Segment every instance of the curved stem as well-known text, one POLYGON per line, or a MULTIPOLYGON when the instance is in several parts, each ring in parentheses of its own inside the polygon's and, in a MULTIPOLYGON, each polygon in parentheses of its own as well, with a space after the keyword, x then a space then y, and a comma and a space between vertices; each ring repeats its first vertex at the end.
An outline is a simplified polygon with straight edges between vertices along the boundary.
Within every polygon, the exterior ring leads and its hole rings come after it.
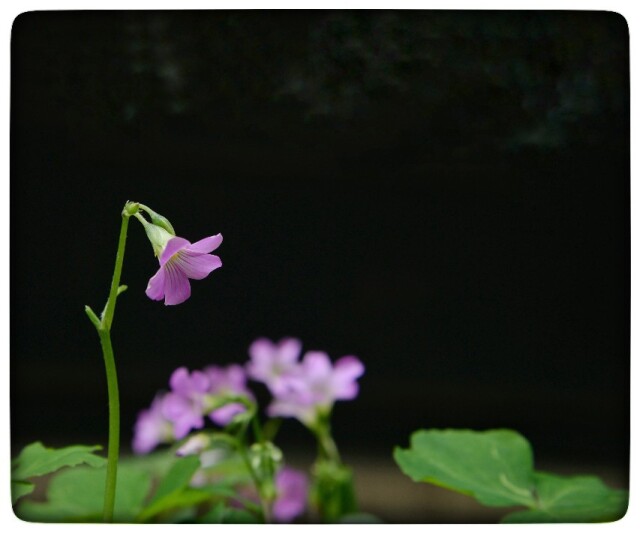
POLYGON ((113 319, 117 297, 119 293, 120 281, 121 274, 124 257, 129 218, 129 215, 123 212, 117 252, 115 266, 108 300, 103 313, 102 322, 105 329, 110 330, 113 319))

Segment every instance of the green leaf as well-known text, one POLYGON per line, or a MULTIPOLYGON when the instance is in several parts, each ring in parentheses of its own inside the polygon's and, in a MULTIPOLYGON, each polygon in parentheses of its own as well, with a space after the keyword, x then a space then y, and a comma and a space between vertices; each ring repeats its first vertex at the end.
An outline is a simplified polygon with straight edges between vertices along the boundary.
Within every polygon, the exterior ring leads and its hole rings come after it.
POLYGON ((509 523, 571 522, 575 523, 590 522, 606 522, 618 520, 625 514, 628 506, 628 492, 623 490, 615 490, 608 487, 597 476, 584 476, 566 477, 540 472, 536 472, 534 476, 538 501, 535 509, 512 513, 506 516, 502 521, 509 523))
POLYGON ((35 485, 29 482, 23 481, 12 480, 11 484, 12 504, 14 506, 18 499, 22 497, 31 493, 35 489, 35 485))
POLYGON ((206 491, 184 488, 168 494, 146 507, 139 515, 136 520, 138 522, 145 522, 162 513, 168 513, 195 506, 211 499, 211 494, 206 491))
MULTIPOLYGON (((22 501, 16 510, 17 516, 24 520, 38 522, 100 522, 102 518, 106 472, 105 468, 95 469, 80 467, 61 472, 52 478, 48 490, 48 501, 42 502, 22 501)), ((118 472, 114 516, 114 522, 131 523, 140 510, 151 485, 150 475, 143 471, 120 466, 118 472)))
POLYGON ((535 505, 532 450, 528 441, 516 432, 504 429, 480 432, 453 429, 439 430, 419 430, 411 436, 411 449, 402 449, 398 447, 394 450, 394 458, 403 472, 414 480, 430 483, 472 496, 481 503, 490 506, 511 506, 522 505, 530 507, 535 505))
POLYGON ((187 487, 193 476, 200 466, 200 461, 198 455, 191 455, 176 459, 174 463, 168 472, 163 478, 150 503, 155 503, 168 495, 187 487))
POLYGON ((106 459, 96 455, 92 452, 102 449, 100 446, 71 446, 59 449, 45 448, 41 442, 34 442, 24 448, 18 456, 12 461, 12 480, 22 480, 47 474, 66 466, 75 466, 83 463, 93 467, 100 467, 106 464, 106 459))
POLYGON ((152 499, 138 517, 136 521, 146 521, 157 514, 177 508, 196 504, 209 499, 211 495, 203 491, 186 490, 194 474, 200 466, 199 456, 191 455, 176 460, 160 483, 152 499))

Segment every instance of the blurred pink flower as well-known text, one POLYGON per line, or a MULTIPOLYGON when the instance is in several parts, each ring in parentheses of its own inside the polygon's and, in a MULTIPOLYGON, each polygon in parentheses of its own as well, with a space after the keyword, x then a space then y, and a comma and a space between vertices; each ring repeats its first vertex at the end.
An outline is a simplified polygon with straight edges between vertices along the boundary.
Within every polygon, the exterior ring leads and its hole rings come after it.
POLYGON ((277 496, 273 506, 273 515, 276 521, 281 522, 291 522, 295 518, 305 512, 307 504, 308 488, 308 480, 306 475, 302 472, 288 467, 283 467, 276 475, 275 481, 277 496))
POLYGON ((259 338, 250 345, 249 352, 251 359, 246 365, 247 373, 253 380, 266 384, 272 394, 282 393, 285 389, 284 379, 297 366, 302 346, 301 340, 293 338, 284 338, 276 344, 266 338, 259 338))
POLYGON ((132 445, 132 449, 137 454, 145 454, 151 452, 158 444, 171 442, 174 436, 172 423, 163 415, 164 395, 158 394, 154 399, 150 407, 144 410, 139 413, 134 428, 134 435, 132 445))

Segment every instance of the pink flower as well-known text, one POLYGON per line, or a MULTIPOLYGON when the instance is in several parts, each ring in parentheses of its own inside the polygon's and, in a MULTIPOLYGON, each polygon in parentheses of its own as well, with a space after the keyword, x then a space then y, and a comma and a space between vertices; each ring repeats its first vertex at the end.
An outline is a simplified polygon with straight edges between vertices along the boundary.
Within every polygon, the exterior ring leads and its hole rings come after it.
POLYGON ((259 338, 250 345, 249 350, 251 361, 246 364, 247 374, 254 380, 266 384, 272 394, 284 393, 286 376, 296 369, 301 351, 302 345, 300 340, 293 338, 283 338, 277 345, 267 338, 259 338))
MULTIPOLYGON (((242 367, 238 365, 230 365, 224 368, 212 365, 205 368, 204 371, 209 380, 210 384, 208 391, 209 395, 221 397, 228 396, 244 396, 253 401, 253 396, 246 386, 246 376, 242 367)), ((236 415, 246 411, 245 406, 237 402, 233 402, 213 410, 209 414, 210 419, 215 423, 221 426, 224 426, 230 423, 236 415)))
POLYGON ((329 413, 335 401, 340 400, 351 400, 357 396, 359 389, 357 380, 364 372, 364 366, 356 356, 345 356, 336 361, 333 367, 327 354, 319 351, 311 351, 306 353, 300 364, 285 377, 281 393, 274 395, 274 400, 268 408, 268 414, 272 416, 295 417, 308 426, 313 424, 318 414, 322 412, 329 413))
POLYGON ((288 467, 283 467, 276 475, 275 481, 277 496, 273 506, 273 515, 277 522, 290 522, 305 511, 307 503, 308 489, 308 483, 307 476, 303 473, 299 471, 288 467))
POLYGON ((191 291, 189 279, 199 280, 205 278, 214 270, 222 266, 220 258, 210 253, 219 247, 222 241, 222 235, 218 234, 203 239, 193 244, 181 237, 173 237, 168 240, 159 256, 160 269, 149 281, 146 291, 147 296, 153 300, 164 300, 165 305, 174 305, 182 303, 190 297, 191 291))
POLYGON ((173 428, 171 422, 163 415, 163 407, 165 396, 159 394, 154 399, 149 409, 144 410, 139 413, 134 429, 134 436, 132 446, 133 451, 138 454, 146 454, 153 450, 158 444, 171 442, 173 439, 173 428))
POLYGON ((171 391, 165 397, 162 409, 163 415, 173 423, 174 435, 176 439, 182 439, 193 429, 201 429, 204 425, 204 404, 210 385, 209 379, 202 371, 195 371, 191 373, 184 367, 180 367, 173 372, 170 378, 171 391))

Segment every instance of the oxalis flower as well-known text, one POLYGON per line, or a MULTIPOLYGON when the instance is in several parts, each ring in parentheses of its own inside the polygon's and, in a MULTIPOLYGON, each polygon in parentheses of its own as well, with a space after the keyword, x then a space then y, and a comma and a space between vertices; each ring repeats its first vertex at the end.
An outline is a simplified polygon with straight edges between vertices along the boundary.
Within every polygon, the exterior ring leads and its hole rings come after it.
POLYGON ((149 280, 146 293, 149 298, 158 301, 164 299, 165 305, 176 305, 185 301, 190 297, 191 291, 189 279, 199 280, 205 278, 214 270, 221 267, 222 263, 219 257, 210 254, 221 245, 223 239, 221 234, 214 235, 193 243, 181 237, 176 236, 173 227, 167 219, 140 203, 140 209, 147 212, 152 220, 151 224, 138 212, 133 215, 142 223, 153 248, 155 255, 159 258, 160 267, 156 274, 149 280))
POLYGON ((173 237, 169 239, 159 256, 160 267, 156 274, 150 279, 146 291, 146 295, 153 300, 164 300, 165 305, 176 305, 185 301, 190 297, 191 291, 189 279, 199 280, 205 278, 214 270, 221 267, 222 263, 219 257, 210 253, 219 247, 223 239, 221 233, 203 239, 192 244, 186 239, 179 237, 173 237))

